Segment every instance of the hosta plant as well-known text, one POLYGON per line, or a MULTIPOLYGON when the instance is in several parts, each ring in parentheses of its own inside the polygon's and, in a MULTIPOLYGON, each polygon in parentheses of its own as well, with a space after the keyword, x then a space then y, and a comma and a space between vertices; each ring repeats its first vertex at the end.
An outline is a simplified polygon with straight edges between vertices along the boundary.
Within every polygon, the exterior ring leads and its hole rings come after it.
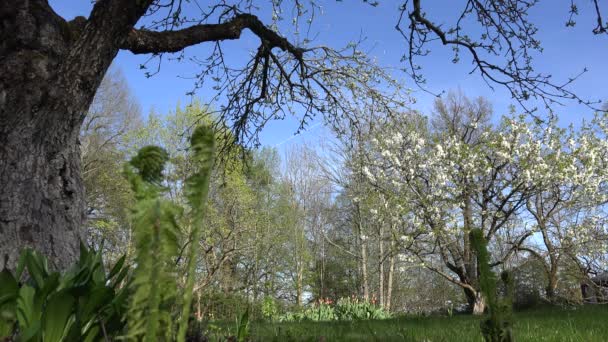
POLYGON ((375 320, 392 318, 390 313, 381 307, 369 301, 361 300, 357 298, 341 298, 335 303, 329 300, 320 300, 300 312, 292 313, 287 313, 279 317, 279 321, 287 322, 298 321, 340 321, 363 320, 375 320))
POLYGON ((23 251, 15 273, 5 270, 0 273, 0 340, 14 338, 20 341, 93 341, 114 339, 122 333, 126 316, 128 292, 124 283, 128 270, 124 265, 125 257, 120 258, 110 271, 106 273, 100 252, 93 252, 81 245, 80 258, 75 266, 63 274, 49 271, 46 259, 36 252, 28 249, 23 251), (27 280, 23 282, 18 281, 26 276, 23 272, 27 273, 27 280))

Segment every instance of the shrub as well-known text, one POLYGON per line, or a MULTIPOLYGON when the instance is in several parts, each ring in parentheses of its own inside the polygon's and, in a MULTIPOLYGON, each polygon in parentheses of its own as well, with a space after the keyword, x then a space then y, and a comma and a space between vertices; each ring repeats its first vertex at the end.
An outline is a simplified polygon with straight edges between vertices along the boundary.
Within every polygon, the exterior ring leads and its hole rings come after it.
POLYGON ((391 317, 389 312, 378 306, 368 301, 348 297, 339 299, 334 305, 333 301, 321 299, 310 306, 299 312, 288 312, 277 319, 282 322, 317 321, 345 321, 375 319, 386 319, 391 317))
POLYGON ((253 303, 246 297, 240 294, 219 292, 220 291, 212 291, 204 293, 201 297, 202 313, 204 318, 209 320, 218 321, 233 321, 243 313, 243 310, 248 309, 250 318, 258 318, 263 316, 262 307, 259 303, 253 303))
POLYGON ((276 301, 271 297, 265 297, 262 302, 262 308, 261 306, 262 316, 266 319, 272 321, 276 319, 278 317, 279 313, 278 307, 276 301))
POLYGON ((385 319, 390 318, 390 313, 383 309, 383 308, 368 301, 360 301, 357 297, 349 298, 348 297, 339 299, 336 304, 336 313, 339 320, 353 320, 376 319, 385 319))

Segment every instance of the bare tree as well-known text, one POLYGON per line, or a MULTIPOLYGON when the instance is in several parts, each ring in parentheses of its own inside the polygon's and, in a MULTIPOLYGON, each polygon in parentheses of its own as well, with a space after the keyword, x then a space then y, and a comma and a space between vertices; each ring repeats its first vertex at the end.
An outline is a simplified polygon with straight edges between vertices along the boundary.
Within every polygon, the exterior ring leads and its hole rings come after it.
POLYGON ((130 185, 122 176, 122 166, 126 159, 126 135, 139 127, 141 123, 139 103, 134 99, 122 74, 118 69, 112 69, 104 78, 83 123, 80 134, 80 141, 83 181, 86 191, 86 207, 87 223, 85 224, 88 242, 98 246, 103 240, 107 252, 124 253, 129 238, 127 212, 131 199, 130 185))

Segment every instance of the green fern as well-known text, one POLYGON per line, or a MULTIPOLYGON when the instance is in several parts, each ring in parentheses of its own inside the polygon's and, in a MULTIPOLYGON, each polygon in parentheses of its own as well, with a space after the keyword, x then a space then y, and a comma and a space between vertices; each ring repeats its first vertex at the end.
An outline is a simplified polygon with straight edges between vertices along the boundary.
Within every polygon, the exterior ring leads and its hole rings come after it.
POLYGON ((133 277, 132 285, 133 291, 129 309, 128 330, 127 339, 150 341, 171 340, 172 322, 171 311, 166 307, 175 301, 176 293, 176 278, 174 262, 179 250, 179 229, 176 218, 181 214, 179 207, 162 197, 164 190, 161 184, 165 162, 168 160, 167 153, 159 147, 146 146, 125 167, 126 177, 130 182, 137 201, 133 211, 133 237, 136 249, 135 261, 136 265, 133 277))
POLYGON ((191 145, 193 152, 193 159, 199 170, 186 181, 185 189, 187 198, 192 210, 192 220, 193 224, 190 232, 187 269, 188 274, 186 284, 184 290, 184 295, 182 305, 182 313, 180 319, 177 340, 181 342, 185 340, 190 312, 195 276, 195 269, 197 257, 197 248, 201 233, 201 225, 204 217, 211 172, 214 161, 215 138, 212 130, 205 126, 199 126, 194 132, 191 138, 191 145))

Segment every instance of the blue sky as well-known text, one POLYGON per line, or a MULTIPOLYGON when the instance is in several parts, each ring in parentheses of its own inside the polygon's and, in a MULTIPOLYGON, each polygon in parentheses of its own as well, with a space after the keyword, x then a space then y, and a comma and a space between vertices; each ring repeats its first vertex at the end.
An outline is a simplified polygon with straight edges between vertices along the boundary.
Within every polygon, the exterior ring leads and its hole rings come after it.
MULTIPOLYGON (((551 73, 558 80, 564 80, 586 67, 590 70, 571 87, 582 97, 592 99, 608 99, 608 89, 606 82, 608 75, 608 35, 594 36, 591 32, 594 20, 590 1, 579 3, 580 14, 577 25, 573 28, 565 28, 570 1, 564 0, 544 0, 529 14, 540 30, 539 36, 545 52, 535 59, 536 70, 551 73)), ((380 65, 397 68, 402 66, 399 60, 406 44, 394 27, 398 19, 397 7, 400 1, 381 0, 378 7, 373 8, 359 0, 319 1, 323 6, 323 13, 317 16, 310 32, 316 36, 315 43, 338 47, 361 36, 367 37, 365 43, 370 55, 376 58, 380 65)), ((194 65, 187 63, 163 62, 161 72, 152 78, 146 78, 138 66, 148 58, 144 56, 135 56, 128 52, 120 52, 114 64, 122 70, 133 92, 141 104, 143 112, 147 113, 153 108, 156 112, 164 113, 174 108, 178 102, 188 104, 191 98, 185 94, 192 89, 193 81, 179 77, 195 73, 194 65)), ((453 64, 451 49, 434 44, 431 55, 421 60, 429 89, 435 92, 459 88, 470 96, 484 96, 490 99, 497 115, 507 113, 509 105, 514 103, 505 90, 499 87, 492 91, 477 74, 470 75, 471 65, 468 56, 463 53, 460 64, 453 64)), ((312 138, 320 128, 319 121, 313 122, 311 131, 292 139, 298 123, 296 119, 270 123, 261 136, 262 144, 273 146, 312 138)), ((424 9, 435 22, 451 23, 460 7, 453 7, 461 1, 429 0, 423 2, 424 9)), ((67 20, 80 15, 88 16, 92 5, 90 0, 50 0, 51 6, 67 20)), ((243 60, 258 46, 258 39, 248 32, 238 41, 225 42, 225 53, 236 61, 243 60)), ((591 110, 570 101, 565 107, 554 107, 564 124, 575 122, 591 114, 591 110)), ((433 96, 417 90, 414 95, 417 101, 412 107, 427 113, 432 107, 433 96)), ((203 45, 187 49, 190 55, 204 52, 207 46, 203 45)), ((399 74, 395 74, 407 86, 416 89, 412 81, 399 74)), ((270 11, 262 7, 260 16, 268 18, 270 11)), ((288 27, 280 32, 289 38, 291 28, 288 27)), ((196 95, 204 100, 208 96, 202 91, 196 95)))

